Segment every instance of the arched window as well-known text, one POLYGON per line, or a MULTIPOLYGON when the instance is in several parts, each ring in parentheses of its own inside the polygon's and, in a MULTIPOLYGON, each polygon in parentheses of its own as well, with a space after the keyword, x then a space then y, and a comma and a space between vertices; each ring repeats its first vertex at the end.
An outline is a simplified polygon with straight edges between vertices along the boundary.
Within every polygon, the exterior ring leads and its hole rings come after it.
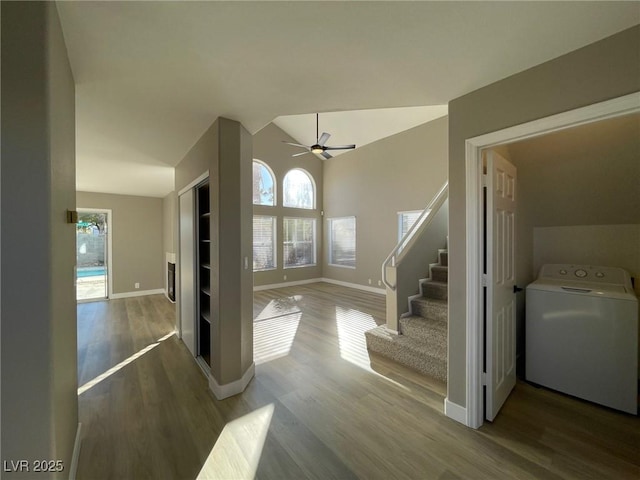
POLYGON ((275 177, 271 169, 263 162, 258 160, 253 160, 253 205, 263 205, 272 206, 276 204, 275 185, 275 177))
POLYGON ((301 208, 306 209, 311 209, 315 208, 315 188, 314 183, 310 175, 304 170, 296 168, 291 170, 285 175, 283 183, 283 203, 285 207, 301 208))

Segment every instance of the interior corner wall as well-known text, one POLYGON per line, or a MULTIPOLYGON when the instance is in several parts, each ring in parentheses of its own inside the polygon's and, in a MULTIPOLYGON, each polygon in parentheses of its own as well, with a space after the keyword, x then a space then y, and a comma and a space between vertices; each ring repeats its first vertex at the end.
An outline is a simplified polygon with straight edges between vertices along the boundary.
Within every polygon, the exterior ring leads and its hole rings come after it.
MULTIPOLYGON (((1 377, 2 381, 1 422, 2 460, 27 460, 31 466, 35 460, 60 459, 69 468, 78 424, 76 307, 73 268, 75 264, 75 226, 66 222, 66 210, 75 210, 75 87, 55 3, 51 2, 1 2, 1 7, 2 158, 1 199, 3 208, 1 222, 2 237, 1 308, 2 324, 1 377)), ((3 468, 3 478, 23 478, 24 474, 8 472, 3 468)), ((48 477, 67 478, 68 470, 48 477)))
MULTIPOLYGON (((162 228, 163 232, 162 241, 163 261, 162 259, 163 271, 167 268, 166 265, 167 261, 166 256, 171 255, 175 258, 177 251, 177 206, 177 195, 174 190, 162 199, 162 228)), ((164 290, 168 293, 168 282, 167 275, 163 274, 164 280, 164 290)))
POLYGON ((284 144, 283 141, 298 143, 298 140, 291 137, 274 124, 270 123, 253 136, 253 157, 267 164, 275 174, 276 190, 276 206, 253 205, 253 215, 276 216, 276 268, 272 270, 254 272, 254 285, 259 286, 313 279, 322 277, 322 253, 323 225, 321 213, 323 206, 323 161, 312 154, 303 155, 298 157, 291 157, 295 153, 299 153, 300 149, 284 144), (283 217, 295 217, 314 218, 316 222, 316 265, 283 269, 284 260, 282 239, 283 235, 283 217), (303 169, 311 175, 316 187, 316 209, 311 210, 283 207, 283 179, 287 172, 294 168, 303 169))
POLYGON ((449 242, 449 320, 447 397, 449 401, 461 406, 466 406, 466 203, 465 140, 474 137, 581 107, 640 91, 640 26, 636 26, 456 99, 449 103, 449 197, 450 205, 449 242))
POLYGON ((325 224, 323 277, 365 286, 384 288, 381 284, 381 265, 398 241, 398 211, 423 210, 447 180, 448 146, 448 117, 443 117, 340 155, 324 162, 324 220, 325 224), (328 221, 331 217, 356 216, 356 268, 352 269, 328 265, 329 232, 328 221))
POLYGON ((204 173, 209 172, 211 218, 211 335, 211 373, 218 385, 223 386, 240 380, 253 363, 253 280, 251 268, 252 258, 252 137, 239 122, 219 117, 205 132, 177 166, 175 173, 175 191, 179 192, 204 173))
POLYGON ((163 249, 163 198, 86 192, 76 192, 78 208, 112 209, 112 256, 113 294, 136 292, 135 283, 140 283, 140 291, 163 289, 166 269, 165 256, 163 249))

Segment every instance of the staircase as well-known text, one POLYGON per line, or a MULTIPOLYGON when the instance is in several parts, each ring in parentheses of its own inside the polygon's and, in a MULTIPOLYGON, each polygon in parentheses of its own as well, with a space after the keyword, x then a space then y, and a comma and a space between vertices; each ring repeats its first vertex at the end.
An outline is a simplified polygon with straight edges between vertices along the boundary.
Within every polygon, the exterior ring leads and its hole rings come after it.
POLYGON ((448 250, 438 250, 438 263, 430 266, 430 278, 420 281, 420 294, 410 299, 411 311, 399 319, 399 335, 391 333, 384 324, 364 333, 368 350, 384 356, 419 372, 445 382, 447 375, 447 330, 448 308, 447 304, 448 286, 448 250))

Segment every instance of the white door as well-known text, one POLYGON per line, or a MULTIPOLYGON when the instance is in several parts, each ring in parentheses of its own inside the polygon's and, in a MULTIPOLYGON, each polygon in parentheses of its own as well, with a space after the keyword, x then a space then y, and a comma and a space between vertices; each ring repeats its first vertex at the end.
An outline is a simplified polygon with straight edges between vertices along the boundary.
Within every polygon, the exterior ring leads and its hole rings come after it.
POLYGON ((193 188, 179 196, 179 294, 180 330, 181 338, 194 356, 196 355, 195 308, 195 225, 194 221, 195 203, 193 188))
POLYGON ((515 263, 515 223, 516 201, 516 167, 494 152, 488 151, 486 155, 487 175, 487 218, 486 233, 487 275, 486 346, 486 385, 485 418, 491 422, 495 417, 515 385, 516 373, 516 344, 515 333, 516 297, 513 289, 516 284, 515 263))

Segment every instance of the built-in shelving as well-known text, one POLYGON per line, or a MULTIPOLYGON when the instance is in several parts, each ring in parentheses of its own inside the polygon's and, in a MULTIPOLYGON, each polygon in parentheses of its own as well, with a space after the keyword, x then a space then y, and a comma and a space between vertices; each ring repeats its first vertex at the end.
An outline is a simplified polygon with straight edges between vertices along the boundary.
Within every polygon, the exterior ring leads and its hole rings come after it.
POLYGON ((210 367, 211 363, 211 342, 210 338, 211 326, 211 266, 210 261, 211 257, 210 220, 211 216, 210 207, 210 200, 209 187, 208 180, 204 183, 200 184, 197 188, 197 204, 198 226, 197 236, 198 240, 197 248, 198 280, 199 293, 198 296, 198 354, 210 367))

